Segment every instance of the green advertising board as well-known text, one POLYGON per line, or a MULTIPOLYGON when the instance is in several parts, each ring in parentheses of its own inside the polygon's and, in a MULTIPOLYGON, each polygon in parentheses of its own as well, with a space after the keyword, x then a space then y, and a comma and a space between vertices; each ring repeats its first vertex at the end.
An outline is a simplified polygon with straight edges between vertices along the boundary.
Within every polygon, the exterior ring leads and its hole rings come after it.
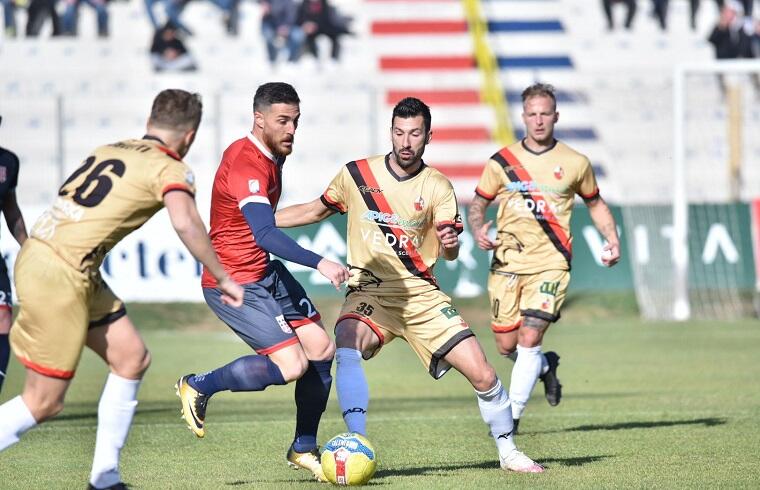
MULTIPOLYGON (((657 219, 631 219, 636 213, 623 213, 621 207, 611 207, 619 228, 623 253, 620 263, 612 268, 603 267, 600 260, 603 240, 596 230, 585 205, 578 205, 574 210, 571 222, 573 237, 573 255, 571 291, 630 290, 634 288, 632 261, 637 261, 638 266, 647 265, 653 256, 662 257, 669 263, 670 249, 669 235, 670 223, 670 206, 646 206, 648 215, 655 214, 657 219), (629 247, 625 239, 630 236, 636 237, 637 247, 629 247), (623 214, 627 215, 628 221, 624 223, 623 214)), ((695 287, 715 276, 711 271, 725 275, 727 270, 746 287, 754 286, 754 267, 750 227, 749 207, 745 204, 726 205, 694 205, 690 207, 690 237, 691 260, 690 273, 695 287)), ((467 226, 460 237, 460 254, 455 262, 438 261, 435 272, 444 291, 455 297, 476 297, 485 294, 490 254, 477 248, 467 226)), ((322 223, 285 231, 303 246, 325 256, 345 263, 347 251, 345 238, 346 224, 345 217, 337 214, 322 223)), ((306 288, 311 296, 332 295, 336 292, 317 271, 293 264, 287 264, 296 277, 306 288)), ((488 211, 489 220, 495 218, 495 207, 491 206, 488 211)), ((467 210, 464 206, 462 210, 465 221, 467 210)))

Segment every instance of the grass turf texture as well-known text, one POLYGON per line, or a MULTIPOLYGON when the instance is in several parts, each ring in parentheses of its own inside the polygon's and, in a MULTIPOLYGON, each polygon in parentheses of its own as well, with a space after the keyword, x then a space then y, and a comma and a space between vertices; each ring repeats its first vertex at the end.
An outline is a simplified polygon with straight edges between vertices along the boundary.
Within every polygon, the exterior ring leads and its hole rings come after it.
MULTIPOLYGON (((637 319, 631 297, 609 295, 601 297, 575 297, 547 336, 544 350, 557 350, 562 357, 559 372, 565 395, 559 407, 548 407, 539 382, 521 423, 518 444, 526 453, 548 467, 544 475, 507 474, 499 470, 494 444, 481 420, 471 387, 457 372, 434 382, 402 340, 393 342, 365 366, 370 385, 369 437, 378 452, 379 466, 371 485, 398 488, 493 488, 504 485, 543 488, 756 488, 760 472, 760 388, 760 326, 757 321, 732 322, 644 323, 637 319)), ((180 374, 208 370, 250 351, 211 316, 204 305, 132 305, 129 314, 140 327, 155 359, 140 391, 140 404, 122 459, 123 479, 136 488, 327 488, 311 481, 307 472, 287 469, 284 457, 294 430, 293 386, 273 387, 261 393, 222 393, 209 402, 206 439, 198 440, 184 427, 172 386, 180 374)), ((26 434, 20 443, 0 454, 0 488, 85 488, 94 445, 97 402, 106 371, 99 359, 86 350, 61 415, 26 434)), ((502 379, 508 382, 511 362, 497 357, 488 328, 488 310, 482 299, 456 303, 464 317, 471 323, 502 379)), ((319 433, 321 442, 344 429, 334 392, 319 433)), ((0 401, 4 401, 20 392, 22 367, 13 361, 0 401)), ((317 302, 329 326, 337 313, 338 300, 317 302)))

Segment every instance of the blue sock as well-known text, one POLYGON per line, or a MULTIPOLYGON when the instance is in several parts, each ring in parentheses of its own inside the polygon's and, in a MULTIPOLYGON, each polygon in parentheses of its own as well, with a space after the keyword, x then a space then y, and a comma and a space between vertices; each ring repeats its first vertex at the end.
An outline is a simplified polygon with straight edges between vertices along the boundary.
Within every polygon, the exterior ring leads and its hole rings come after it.
POLYGON ((10 355, 9 334, 0 334, 0 391, 2 388, 3 382, 6 376, 7 368, 9 361, 10 355))
POLYGON ((260 391, 271 385, 285 385, 286 383, 278 366, 266 356, 260 355, 250 355, 239 358, 222 367, 207 373, 193 376, 189 378, 188 383, 192 387, 205 395, 211 395, 220 391, 228 390, 233 391, 260 391))
POLYGON ((297 409, 296 431, 293 446, 294 450, 301 453, 311 451, 317 447, 317 436, 318 428, 322 414, 325 410, 332 383, 331 370, 333 359, 318 361, 309 361, 309 367, 303 376, 296 382, 295 393, 295 401, 297 409))
POLYGON ((366 435, 366 420, 369 401, 369 390, 361 362, 363 360, 360 351, 350 348, 337 348, 336 353, 336 360, 337 364, 336 377, 337 392, 340 406, 348 431, 366 435))

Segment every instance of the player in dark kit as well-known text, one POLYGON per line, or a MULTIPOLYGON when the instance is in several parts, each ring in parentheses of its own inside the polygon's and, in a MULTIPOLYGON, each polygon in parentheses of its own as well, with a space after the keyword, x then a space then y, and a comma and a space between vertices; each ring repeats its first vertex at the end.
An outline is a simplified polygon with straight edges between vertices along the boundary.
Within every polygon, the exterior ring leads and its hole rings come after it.
MULTIPOLYGON (((19 168, 19 158, 12 152, 0 146, 0 208, 4 214, 9 230, 21 246, 27 238, 27 233, 23 217, 18 205, 15 191, 17 184, 19 168)), ((0 258, 0 392, 6 375, 10 354, 9 335, 12 319, 12 299, 11 286, 5 261, 0 258)), ((0 115, 0 125, 3 119, 0 115)))
POLYGON ((326 405, 332 383, 331 370, 335 347, 320 321, 320 316, 302 287, 279 261, 270 261, 269 253, 318 270, 337 288, 350 277, 347 268, 300 247, 297 243, 275 227, 274 213, 282 191, 281 174, 286 156, 291 153, 300 114, 300 99, 292 86, 284 83, 268 83, 259 87, 254 97, 254 123, 252 132, 231 144, 224 153, 214 181, 211 208, 211 240, 226 271, 245 288, 244 305, 239 309, 229 308, 220 301, 220 293, 213 278, 204 271, 202 282, 205 299, 214 312, 258 354, 241 357, 225 366, 204 374, 182 376, 175 385, 181 401, 184 419, 198 438, 205 435, 205 415, 209 398, 219 391, 260 391, 271 385, 281 385, 296 380, 295 399, 297 410, 296 433, 286 457, 292 467, 309 469, 319 481, 326 481, 320 465, 316 439, 319 422, 326 405))

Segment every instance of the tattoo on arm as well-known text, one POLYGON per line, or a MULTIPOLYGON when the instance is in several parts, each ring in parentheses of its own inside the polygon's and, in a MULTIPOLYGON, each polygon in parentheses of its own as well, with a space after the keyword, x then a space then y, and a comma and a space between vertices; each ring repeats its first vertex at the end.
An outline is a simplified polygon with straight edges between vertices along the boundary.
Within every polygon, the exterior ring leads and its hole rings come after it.
POLYGON ((475 195, 470 205, 468 216, 468 223, 473 233, 481 228, 484 222, 486 208, 489 204, 489 202, 481 196, 475 195))

